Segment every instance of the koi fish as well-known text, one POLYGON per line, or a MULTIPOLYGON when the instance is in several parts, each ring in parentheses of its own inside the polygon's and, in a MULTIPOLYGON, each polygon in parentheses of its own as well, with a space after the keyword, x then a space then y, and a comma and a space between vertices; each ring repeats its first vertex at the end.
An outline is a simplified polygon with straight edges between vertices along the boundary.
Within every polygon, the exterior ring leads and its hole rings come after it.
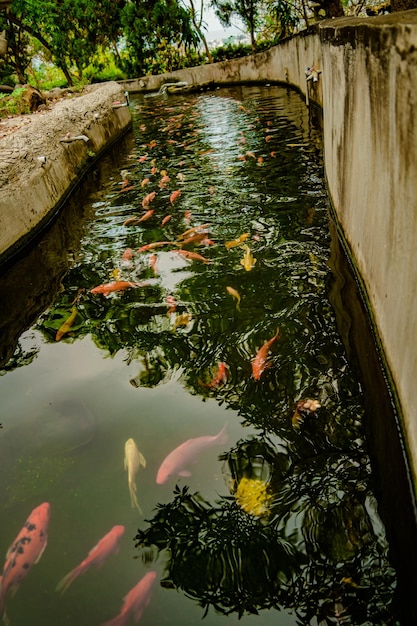
POLYGON ((128 218, 123 222, 123 226, 126 226, 132 224, 137 223, 138 219, 138 217, 136 216, 128 218))
POLYGON ((241 247, 246 250, 245 251, 244 257, 240 260, 240 264, 243 266, 246 271, 251 271, 253 268, 256 262, 256 260, 253 256, 249 247, 246 244, 241 247))
POLYGON ((225 362, 220 362, 218 366, 217 374, 216 375, 211 382, 207 384, 200 380, 199 379, 199 383, 204 386, 209 388, 213 388, 217 387, 221 384, 226 383, 228 375, 228 371, 227 366, 225 362))
POLYGON ((26 576, 34 564, 38 563, 47 545, 47 533, 50 517, 50 504, 45 502, 32 510, 23 527, 9 548, 6 555, 6 559, 0 579, 0 618, 5 615, 5 604, 7 595, 10 590, 16 590, 21 582, 26 576))
POLYGON ((123 252, 122 257, 122 262, 124 263, 128 263, 132 260, 134 253, 134 251, 130 248, 128 248, 123 252))
POLYGON ((139 512, 143 515, 143 513, 139 505, 137 498, 137 490, 135 480, 137 474, 140 466, 146 467, 146 461, 143 455, 138 449, 134 439, 130 438, 125 442, 125 448, 124 467, 128 474, 128 483, 132 509, 133 508, 137 508, 139 512))
POLYGON ((241 236, 234 240, 225 243, 225 246, 227 250, 228 250, 234 247, 240 246, 250 235, 250 233, 245 233, 241 235, 241 236))
POLYGON ((241 297, 237 290, 229 286, 227 286, 226 289, 229 294, 236 299, 237 303, 236 304, 236 309, 240 311, 240 307, 241 297))
POLYGON ((261 347, 252 363, 252 375, 255 380, 260 380, 261 376, 265 370, 268 366, 267 361, 269 350, 271 346, 279 336, 279 328, 277 328, 276 334, 261 347))
POLYGON ((173 327, 174 332, 179 326, 186 326, 190 323, 192 319, 192 315, 191 314, 187 312, 176 316, 173 327))
POLYGON ((191 475, 188 466, 196 461, 201 453, 207 448, 212 446, 225 444, 228 439, 225 425, 221 431, 215 436, 203 436, 187 440, 169 453, 162 463, 157 472, 156 483, 160 485, 164 484, 172 477, 178 475, 178 476, 187 477, 191 475))
POLYGON ((179 249, 181 250, 174 250, 173 252, 177 253, 186 258, 190 260, 198 260, 203 262, 207 264, 212 262, 210 260, 197 253, 186 250, 185 250, 179 249))
POLYGON ((272 135, 266 135, 265 137, 265 141, 268 142, 273 139, 272 135))
POLYGON ((168 223, 172 217, 172 215, 166 215, 163 219, 161 223, 162 228, 166 223, 168 223))
POLYGON ((191 221, 191 212, 190 210, 186 210, 184 213, 184 220, 187 224, 188 223, 191 221))
POLYGON ((176 199, 181 195, 181 190, 176 190, 172 192, 170 196, 170 201, 172 205, 176 199))
POLYGON ((56 590, 62 593, 64 593, 76 578, 85 573, 92 566, 100 567, 110 554, 117 554, 119 551, 119 541, 123 534, 125 529, 125 527, 121 525, 116 525, 105 535, 100 540, 90 551, 85 559, 63 578, 58 584, 56 590))
POLYGON ((125 185, 124 186, 122 182, 122 188, 121 186, 120 192, 127 192, 132 190, 136 188, 135 187, 134 185, 128 185, 130 186, 125 185))
POLYGON ((123 290, 133 287, 139 287, 144 285, 127 281, 112 281, 112 282, 104 284, 97 286, 90 290, 90 293, 97 294, 102 294, 106 296, 112 292, 124 291, 123 290))
POLYGON ((156 276, 158 274, 157 267, 156 268, 157 259, 157 255, 155 254, 151 254, 149 258, 149 263, 150 267, 156 276))
POLYGON ((177 303, 176 299, 172 296, 167 296, 165 299, 166 302, 170 308, 169 309, 167 312, 167 315, 169 315, 175 311, 177 307, 177 303))
POLYGON ((122 607, 120 612, 116 617, 111 620, 101 625, 104 626, 125 626, 128 622, 129 618, 132 616, 135 623, 136 623, 141 619, 144 609, 150 604, 152 589, 156 579, 157 574, 154 570, 146 573, 136 586, 132 588, 124 598, 122 607))
POLYGON ((291 420, 293 428, 299 430, 304 421, 305 418, 310 416, 310 415, 318 410, 321 406, 320 402, 317 400, 309 398, 305 398, 300 400, 296 403, 296 407, 291 420))
POLYGON ((147 177, 143 179, 141 183, 141 187, 143 188, 150 182, 150 178, 148 177, 147 177))
POLYGON ((156 194, 156 192, 154 191, 145 196, 142 201, 142 207, 148 207, 150 203, 155 198, 156 194))
POLYGON ((158 187, 162 189, 163 188, 165 188, 167 184, 170 180, 170 177, 167 175, 164 176, 163 175, 158 184, 158 187))
POLYGON ((154 242, 143 246, 138 249, 137 252, 145 252, 155 248, 160 247, 166 245, 179 245, 175 243, 177 242, 164 241, 160 242, 154 242))
POLYGON ((147 154, 146 154, 142 156, 137 160, 141 163, 143 163, 147 158, 147 154))
POLYGON ((77 315, 77 311, 76 306, 72 307, 72 312, 71 314, 61 326, 58 330, 56 334, 55 340, 58 341, 66 334, 70 331, 73 324, 77 315))
POLYGON ((208 224, 199 225, 189 229, 184 232, 180 235, 178 236, 177 240, 179 241, 185 238, 195 232, 199 232, 203 230, 204 229, 206 229, 211 225, 207 223, 208 224))
POLYGON ((182 246, 193 245, 197 245, 207 238, 207 232, 202 232, 194 234, 189 237, 188 237, 182 241, 182 246))
POLYGON ((152 210, 149 210, 137 220, 137 223, 139 223, 147 220, 153 215, 154 211, 154 209, 150 209, 152 210))
POLYGON ((254 152, 252 151, 246 151, 246 153, 245 154, 250 157, 256 160, 256 156, 254 152))

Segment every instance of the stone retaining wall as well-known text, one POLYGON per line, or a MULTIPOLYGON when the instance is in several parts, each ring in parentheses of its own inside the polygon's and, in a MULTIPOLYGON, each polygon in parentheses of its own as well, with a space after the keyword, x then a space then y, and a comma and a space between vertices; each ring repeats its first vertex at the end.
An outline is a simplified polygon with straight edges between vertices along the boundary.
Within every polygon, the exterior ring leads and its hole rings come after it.
POLYGON ((416 489, 417 483, 417 413, 415 395, 417 366, 417 10, 372 18, 343 18, 325 21, 267 51, 246 58, 124 82, 125 89, 132 91, 157 91, 164 82, 185 81, 191 85, 243 83, 256 81, 290 84, 323 108, 325 166, 329 193, 337 218, 339 230, 353 259, 364 288, 400 408, 402 425, 416 489), (305 69, 313 66, 322 71, 317 82, 306 81, 305 69))
POLYGON ((125 102, 124 90, 118 83, 113 82, 91 88, 91 92, 55 103, 53 110, 21 117, 21 127, 1 138, 0 148, 0 261, 6 261, 45 225, 94 159, 131 125, 131 113, 125 102))

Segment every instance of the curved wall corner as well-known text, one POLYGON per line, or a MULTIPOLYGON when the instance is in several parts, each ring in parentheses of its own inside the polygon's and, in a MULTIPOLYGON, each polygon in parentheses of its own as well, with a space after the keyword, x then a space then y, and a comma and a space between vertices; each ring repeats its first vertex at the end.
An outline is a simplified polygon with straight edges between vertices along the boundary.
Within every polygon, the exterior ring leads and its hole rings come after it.
POLYGON ((124 89, 135 92, 156 92, 165 82, 184 81, 195 88, 213 85, 255 82, 287 84, 298 89, 305 97, 323 108, 324 152, 328 189, 341 233, 360 277, 395 392, 415 490, 417 486, 417 414, 415 396, 415 382, 417 375, 417 9, 380 17, 364 18, 341 18, 324 21, 266 51, 245 58, 122 82, 124 89), (306 68, 315 65, 320 71, 318 82, 306 81, 306 68))
POLYGON ((25 116, 22 127, 1 139, 0 204, 0 262, 6 262, 40 231, 51 218, 94 160, 131 126, 131 116, 129 107, 125 105, 124 91, 118 83, 112 82, 90 88, 85 95, 57 102, 52 111, 25 116))

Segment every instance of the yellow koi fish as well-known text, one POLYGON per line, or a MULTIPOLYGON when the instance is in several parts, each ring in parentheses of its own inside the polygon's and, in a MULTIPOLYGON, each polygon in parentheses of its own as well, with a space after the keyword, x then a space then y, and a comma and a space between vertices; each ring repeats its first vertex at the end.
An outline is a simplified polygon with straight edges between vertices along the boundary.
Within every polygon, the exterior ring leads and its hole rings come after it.
POLYGON ((173 328, 174 332, 179 326, 186 326, 190 323, 192 319, 192 315, 189 313, 182 313, 184 314, 177 315, 174 322, 173 328))
POLYGON ((225 246, 228 250, 232 248, 240 245, 249 237, 250 233, 245 233, 241 235, 241 236, 234 240, 225 243, 225 246))
POLYGON ((256 262, 256 260, 253 256, 249 247, 245 243, 242 247, 245 251, 244 257, 240 260, 241 265, 243 266, 246 271, 251 271, 253 268, 256 262))
POLYGON ((146 466, 146 461, 143 455, 138 449, 134 439, 130 438, 125 442, 125 448, 124 467, 128 474, 128 484, 130 495, 132 508, 137 508, 142 515, 144 515, 139 505, 137 498, 137 490, 135 481, 136 475, 141 465, 145 468, 146 466))
POLYGON ((236 305, 236 309, 240 311, 240 307, 241 297, 237 290, 229 286, 227 286, 226 289, 229 294, 236 299, 237 303, 236 305))
POLYGON ((58 341, 66 334, 70 331, 73 324, 77 315, 77 311, 76 306, 72 307, 72 312, 71 314, 61 326, 58 330, 55 337, 56 341, 58 341))

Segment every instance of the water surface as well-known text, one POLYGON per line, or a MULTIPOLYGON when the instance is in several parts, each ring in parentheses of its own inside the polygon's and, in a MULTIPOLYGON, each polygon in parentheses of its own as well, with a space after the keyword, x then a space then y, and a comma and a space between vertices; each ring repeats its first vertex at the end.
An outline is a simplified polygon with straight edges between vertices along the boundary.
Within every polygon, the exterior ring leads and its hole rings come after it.
POLYGON ((45 500, 51 504, 48 547, 7 606, 11 624, 102 624, 119 613, 124 595, 151 569, 159 574, 141 624, 195 624, 204 617, 208 626, 224 622, 259 625, 334 624, 399 624, 394 599, 397 582, 383 525, 379 517, 365 435, 367 416, 359 373, 343 345, 329 296, 334 280, 329 264, 330 244, 328 205, 323 178, 321 135, 309 122, 307 109, 298 94, 276 87, 243 87, 184 97, 133 97, 134 132, 96 168, 92 193, 74 198, 48 237, 2 276, 2 350, 0 459, 1 551, 5 553, 33 508, 45 500), (206 448, 189 467, 191 476, 174 476, 162 485, 156 484, 157 469, 171 450, 188 439, 219 434, 225 425, 229 440, 206 448), (60 579, 82 561, 97 541, 117 523, 125 526, 119 553, 79 577, 62 597, 55 589, 60 579), (147 462, 137 473, 137 497, 144 516, 131 506, 124 464, 124 443, 133 437, 147 462), (275 336, 258 381, 251 365, 260 348, 275 336), (129 288, 106 295, 91 293, 92 288, 115 281, 130 281, 129 288), (184 244, 185 232, 195 227, 202 240, 184 244), (220 362, 226 364, 227 375, 214 384, 220 362), (311 401, 313 409, 296 412, 297 402, 311 401), (57 342, 57 332, 73 313, 71 324, 57 342), (169 244, 139 252, 140 247, 163 241, 169 244), (201 255, 202 259, 183 256, 179 249, 201 255))

